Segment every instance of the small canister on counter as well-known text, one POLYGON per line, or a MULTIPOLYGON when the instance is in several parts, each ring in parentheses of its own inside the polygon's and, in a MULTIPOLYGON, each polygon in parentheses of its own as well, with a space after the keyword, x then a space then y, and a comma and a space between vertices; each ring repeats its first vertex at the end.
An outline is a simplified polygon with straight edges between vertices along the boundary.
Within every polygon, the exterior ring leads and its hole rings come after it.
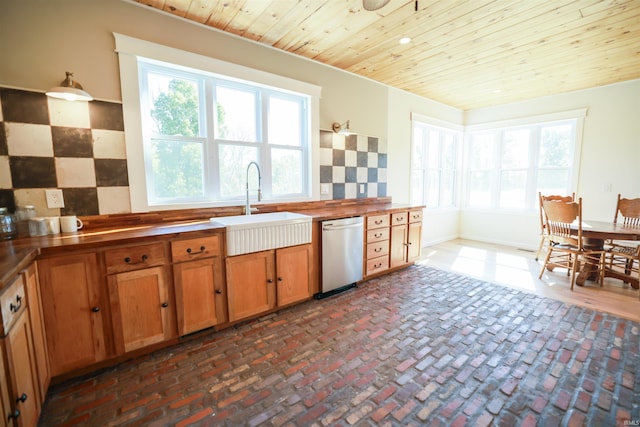
POLYGON ((34 217, 29 220, 29 236, 44 236, 48 234, 46 219, 42 217, 34 217))
POLYGON ((0 240, 10 239, 14 238, 17 234, 17 229, 12 215, 8 211, 7 207, 0 207, 0 240))
POLYGON ((18 206, 16 210, 16 217, 17 221, 18 235, 22 236, 26 236, 30 235, 29 224, 29 220, 36 217, 36 208, 32 205, 26 205, 22 206, 18 206))

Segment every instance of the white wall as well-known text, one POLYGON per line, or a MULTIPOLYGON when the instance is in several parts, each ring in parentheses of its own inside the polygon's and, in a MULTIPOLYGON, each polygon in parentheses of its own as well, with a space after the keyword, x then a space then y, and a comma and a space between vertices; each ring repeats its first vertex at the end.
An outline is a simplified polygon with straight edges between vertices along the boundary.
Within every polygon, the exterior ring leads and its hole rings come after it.
MULTIPOLYGON (((583 137, 576 195, 583 198, 583 216, 587 219, 612 221, 618 192, 629 197, 640 197, 640 123, 640 79, 617 84, 559 95, 544 97, 516 103, 489 108, 467 111, 465 115, 465 124, 470 125, 588 107, 587 116, 584 121, 583 137)), ((539 227, 538 212, 533 212, 529 215, 518 215, 470 210, 462 210, 460 233, 462 237, 495 242, 507 242, 519 247, 537 248, 539 240, 539 227)))

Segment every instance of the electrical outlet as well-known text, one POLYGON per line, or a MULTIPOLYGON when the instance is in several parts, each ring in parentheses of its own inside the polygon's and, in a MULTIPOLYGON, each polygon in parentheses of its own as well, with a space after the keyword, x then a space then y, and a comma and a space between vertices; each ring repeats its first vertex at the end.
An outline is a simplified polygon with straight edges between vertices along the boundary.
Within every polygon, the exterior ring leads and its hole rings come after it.
POLYGON ((63 193, 61 189, 46 189, 45 192, 46 203, 48 208, 64 208, 63 193))
POLYGON ((330 189, 330 188, 329 184, 323 183, 321 184, 320 185, 320 194, 323 195, 329 195, 330 189))

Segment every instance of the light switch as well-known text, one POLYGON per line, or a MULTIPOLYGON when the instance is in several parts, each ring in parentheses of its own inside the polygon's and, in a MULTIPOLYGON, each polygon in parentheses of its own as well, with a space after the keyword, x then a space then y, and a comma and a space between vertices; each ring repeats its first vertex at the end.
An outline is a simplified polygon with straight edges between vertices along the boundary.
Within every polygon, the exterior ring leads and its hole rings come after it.
POLYGON ((64 208, 63 193, 61 189, 46 189, 45 192, 46 203, 48 208, 64 208))
POLYGON ((364 194, 365 190, 365 184, 359 184, 359 192, 360 194, 364 194))

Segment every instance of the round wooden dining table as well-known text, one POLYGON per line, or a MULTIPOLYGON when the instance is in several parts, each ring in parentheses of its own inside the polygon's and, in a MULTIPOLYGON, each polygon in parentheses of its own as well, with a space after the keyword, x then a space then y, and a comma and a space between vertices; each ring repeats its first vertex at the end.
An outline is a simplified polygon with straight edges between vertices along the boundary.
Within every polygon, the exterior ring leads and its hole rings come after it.
MULTIPOLYGON (((585 249, 604 250, 604 245, 606 240, 622 240, 635 241, 640 240, 640 228, 624 226, 624 225, 611 222, 601 221, 593 221, 583 220, 582 227, 582 232, 585 249)), ((582 268, 576 279, 576 284, 580 286, 584 285, 585 281, 593 276, 594 268, 586 263, 582 268)), ((615 277, 625 281, 629 281, 631 285, 634 289, 638 289, 639 284, 637 279, 622 275, 605 268, 605 277, 615 277)), ((578 228, 576 223, 575 227, 576 233, 578 228)))

